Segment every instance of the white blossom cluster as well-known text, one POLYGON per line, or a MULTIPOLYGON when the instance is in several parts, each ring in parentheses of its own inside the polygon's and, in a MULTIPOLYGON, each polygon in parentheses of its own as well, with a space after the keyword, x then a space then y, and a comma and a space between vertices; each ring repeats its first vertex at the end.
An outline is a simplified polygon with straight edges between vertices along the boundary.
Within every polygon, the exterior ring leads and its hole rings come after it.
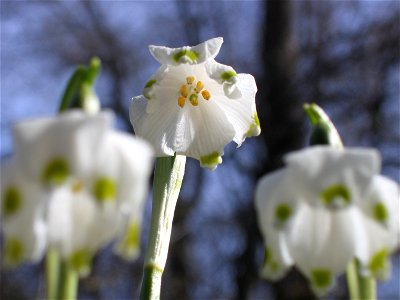
POLYGON ((126 134, 115 131, 111 127, 114 117, 111 112, 102 112, 89 115, 79 110, 71 110, 54 117, 29 120, 17 123, 14 128, 15 154, 6 166, 2 166, 1 191, 1 215, 5 243, 4 250, 4 262, 11 267, 27 261, 39 261, 49 247, 56 250, 66 262, 81 275, 89 274, 91 260, 97 251, 116 239, 115 249, 126 258, 133 258, 137 255, 139 247, 139 236, 143 204, 146 195, 149 175, 152 163, 152 150, 147 143, 126 134))
POLYGON ((322 295, 334 284, 336 276, 344 272, 348 264, 355 258, 359 261, 360 271, 363 276, 371 275, 378 279, 385 279, 390 273, 390 254, 399 244, 400 225, 399 214, 399 187, 397 183, 379 174, 380 168, 380 156, 375 150, 351 148, 339 149, 326 146, 314 146, 285 156, 285 167, 261 179, 256 190, 256 206, 259 225, 265 240, 266 252, 261 275, 272 280, 281 279, 293 264, 308 278, 313 289, 318 295, 322 295))

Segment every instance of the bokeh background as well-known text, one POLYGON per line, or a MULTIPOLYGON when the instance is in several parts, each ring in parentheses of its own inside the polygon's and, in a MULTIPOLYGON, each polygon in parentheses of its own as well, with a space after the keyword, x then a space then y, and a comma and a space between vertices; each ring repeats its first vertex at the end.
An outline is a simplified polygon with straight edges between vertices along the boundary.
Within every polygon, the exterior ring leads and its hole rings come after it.
MULTIPOLYGON (((379 148, 383 159, 383 173, 399 182, 400 160, 400 82, 400 1, 106 1, 7 1, 1 0, 1 158, 6 160, 13 150, 11 129, 14 122, 22 119, 55 114, 65 85, 76 64, 87 63, 94 54, 102 59, 103 67, 96 89, 104 108, 112 108, 118 115, 117 127, 133 133, 128 116, 128 107, 131 97, 141 93, 143 85, 159 65, 150 55, 146 46, 150 44, 171 46, 193 45, 213 37, 222 36, 225 40, 217 61, 234 67, 239 73, 252 73, 256 78, 258 86, 257 103, 262 130, 260 137, 247 140, 238 150, 233 143, 225 148, 224 162, 215 172, 200 168, 198 162, 189 158, 182 192, 177 206, 167 267, 165 272, 162 293, 163 299, 314 299, 304 279, 295 269, 284 279, 276 284, 259 279, 258 274, 263 254, 262 241, 257 227, 253 202, 254 185, 262 175, 282 166, 282 155, 306 146, 310 131, 301 105, 306 102, 315 102, 325 108, 338 128, 346 145, 379 148)), ((142 270, 143 254, 137 262, 128 264, 113 255, 109 249, 105 249, 96 258, 92 275, 80 282, 79 293, 81 299, 132 299, 138 296, 142 270)), ((41 299, 44 295, 42 265, 27 265, 10 272, 1 271, 1 299, 41 299)), ((400 299, 400 261, 398 254, 393 257, 392 280, 379 285, 380 299, 400 299)), ((326 298, 347 299, 344 278, 340 278, 336 287, 326 298)), ((143 227, 142 250, 146 244, 151 205, 149 198, 143 227)))

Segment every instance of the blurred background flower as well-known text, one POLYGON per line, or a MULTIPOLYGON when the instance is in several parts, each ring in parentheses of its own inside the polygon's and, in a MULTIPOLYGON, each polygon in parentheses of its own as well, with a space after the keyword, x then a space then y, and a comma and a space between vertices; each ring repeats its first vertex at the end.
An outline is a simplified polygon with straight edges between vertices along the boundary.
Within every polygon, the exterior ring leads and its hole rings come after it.
MULTIPOLYGON (((227 299, 261 298, 313 299, 305 279, 296 271, 278 283, 271 284, 259 278, 258 273, 263 254, 263 244, 257 227, 253 203, 254 185, 258 178, 282 165, 282 156, 287 152, 302 148, 307 143, 305 115, 301 103, 313 101, 324 107, 337 127, 346 146, 371 146, 379 149, 383 159, 383 174, 399 181, 400 160, 399 145, 400 140, 399 117, 400 2, 396 1, 231 1, 222 2, 146 1, 18 2, 1 1, 1 155, 3 160, 12 152, 11 125, 22 118, 55 114, 64 85, 76 64, 87 62, 95 54, 102 60, 104 69, 95 87, 103 106, 113 109, 118 114, 118 127, 131 132, 128 111, 131 96, 141 93, 144 84, 159 65, 148 53, 147 44, 171 46, 192 45, 216 36, 224 37, 224 51, 219 54, 219 62, 235 66, 236 72, 255 74, 258 88, 257 102, 262 134, 259 138, 251 139, 236 151, 234 143, 225 148, 224 163, 214 172, 200 168, 197 162, 189 159, 182 192, 176 210, 168 263, 164 275, 163 298, 190 299, 222 298, 227 299)), ((125 299, 137 296, 142 272, 142 257, 133 265, 111 256, 111 249, 106 249, 95 261, 93 275, 80 283, 80 296, 85 299, 125 299)), ((26 266, 8 274, 1 273, 1 299, 30 297, 43 295, 41 266, 26 266)), ((379 286, 378 292, 381 299, 399 299, 400 260, 398 254, 394 258, 392 280, 379 286)), ((328 297, 347 298, 342 279, 328 297)), ((148 203, 146 221, 151 216, 148 203)), ((148 235, 145 227, 144 238, 148 235)))

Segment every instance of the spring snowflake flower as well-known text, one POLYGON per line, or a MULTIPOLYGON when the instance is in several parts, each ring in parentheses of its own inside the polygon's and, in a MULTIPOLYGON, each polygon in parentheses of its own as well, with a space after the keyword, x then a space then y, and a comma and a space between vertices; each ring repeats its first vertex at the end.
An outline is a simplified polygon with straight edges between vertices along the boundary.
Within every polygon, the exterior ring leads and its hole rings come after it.
POLYGON ((11 172, 5 173, 5 179, 2 185, 2 215, 6 240, 5 256, 10 258, 10 263, 15 265, 25 260, 39 260, 43 252, 43 243, 56 249, 71 266, 82 275, 88 275, 91 259, 97 251, 113 240, 118 240, 114 249, 128 259, 133 259, 138 255, 141 217, 152 160, 152 151, 147 143, 128 135, 109 129, 113 119, 112 113, 105 112, 89 116, 79 111, 69 111, 55 118, 40 119, 22 122, 16 125, 14 131, 16 150, 14 159, 15 163, 11 165, 11 172))
POLYGON ((363 268, 364 274, 371 274, 379 278, 387 277, 390 264, 387 257, 399 244, 400 225, 399 221, 399 192, 397 183, 378 174, 380 162, 377 152, 373 150, 349 149, 342 150, 334 148, 318 146, 290 154, 285 159, 287 167, 266 176, 259 182, 256 193, 256 205, 259 224, 266 243, 265 261, 261 273, 264 277, 274 280, 281 278, 292 265, 296 265, 309 280, 314 291, 319 295, 324 294, 334 283, 336 276, 344 272, 349 262, 354 258, 358 258, 363 268))
POLYGON ((255 105, 255 96, 257 89, 254 77, 248 74, 237 74, 232 67, 217 63, 214 59, 218 53, 223 42, 223 38, 214 38, 193 47, 171 48, 156 46, 149 46, 151 54, 162 65, 146 84, 142 95, 133 98, 130 108, 130 117, 136 134, 148 140, 155 149, 156 156, 172 156, 176 154, 185 155, 199 160, 202 166, 214 169, 222 162, 223 148, 226 144, 233 140, 240 146, 246 137, 260 135, 260 127, 255 105))

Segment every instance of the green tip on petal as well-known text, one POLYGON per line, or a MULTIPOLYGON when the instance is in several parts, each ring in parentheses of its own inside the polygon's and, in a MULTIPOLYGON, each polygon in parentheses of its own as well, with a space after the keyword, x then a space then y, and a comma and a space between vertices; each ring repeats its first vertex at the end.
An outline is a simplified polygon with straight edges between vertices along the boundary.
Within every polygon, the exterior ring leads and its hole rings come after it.
POLYGON ((311 271, 310 278, 313 289, 317 294, 319 296, 321 296, 326 293, 326 292, 333 284, 333 276, 331 271, 327 269, 315 269, 311 271))
POLYGON ((261 131, 259 118, 257 113, 255 113, 253 117, 253 121, 250 126, 246 134, 247 137, 251 137, 260 135, 261 131))
POLYGON ((186 58, 190 60, 191 62, 195 62, 198 58, 199 54, 196 52, 192 50, 184 49, 174 54, 173 57, 174 61, 179 62, 183 61, 182 60, 182 58, 186 58))
POLYGON ((125 235, 123 239, 118 246, 118 251, 124 258, 128 260, 132 260, 136 258, 138 254, 140 245, 140 226, 138 222, 134 222, 129 225, 129 226, 125 235))
POLYGON ((224 81, 228 81, 232 79, 232 78, 237 76, 237 73, 234 71, 226 71, 221 74, 221 79, 224 81))
POLYGON ((5 243, 4 258, 5 264, 8 266, 13 267, 19 264, 23 261, 24 251, 24 246, 22 242, 15 238, 11 237, 6 239, 5 243))
POLYGON ((92 253, 89 251, 85 249, 81 249, 76 251, 71 254, 68 260, 69 263, 72 269, 78 273, 80 277, 85 277, 89 275, 91 268, 92 253))
POLYGON ((374 205, 373 210, 373 216, 378 222, 385 223, 388 219, 389 213, 387 209, 383 203, 382 202, 378 202, 374 205))
POLYGON ((209 155, 204 156, 200 157, 200 163, 201 167, 206 167, 212 169, 210 170, 214 170, 217 166, 217 165, 222 163, 222 159, 219 153, 218 152, 214 152, 209 155))
POLYGON ((150 80, 146 83, 144 88, 151 88, 157 81, 155 79, 151 79, 153 80, 150 80))
POLYGON ((389 251, 385 248, 382 249, 374 254, 369 263, 368 266, 371 272, 375 278, 380 280, 384 280, 388 279, 390 271, 389 251))
POLYGON ((99 177, 95 182, 93 190, 93 193, 96 199, 100 202, 110 201, 114 201, 116 199, 117 191, 117 187, 115 181, 110 178, 106 177, 99 177))
POLYGON ((55 158, 49 162, 44 169, 42 174, 42 178, 45 183, 48 184, 60 185, 65 182, 65 181, 69 175, 69 168, 67 162, 62 158, 55 158))
POLYGON ((323 204, 328 207, 336 209, 337 208, 342 208, 348 206, 351 202, 351 196, 349 191, 346 186, 339 184, 337 185, 333 185, 327 188, 323 191, 322 192, 320 196, 323 204))
POLYGON ((12 215, 16 213, 20 208, 22 205, 22 198, 20 193, 18 189, 14 186, 7 187, 3 194, 2 205, 2 211, 3 215, 7 217, 12 215))

